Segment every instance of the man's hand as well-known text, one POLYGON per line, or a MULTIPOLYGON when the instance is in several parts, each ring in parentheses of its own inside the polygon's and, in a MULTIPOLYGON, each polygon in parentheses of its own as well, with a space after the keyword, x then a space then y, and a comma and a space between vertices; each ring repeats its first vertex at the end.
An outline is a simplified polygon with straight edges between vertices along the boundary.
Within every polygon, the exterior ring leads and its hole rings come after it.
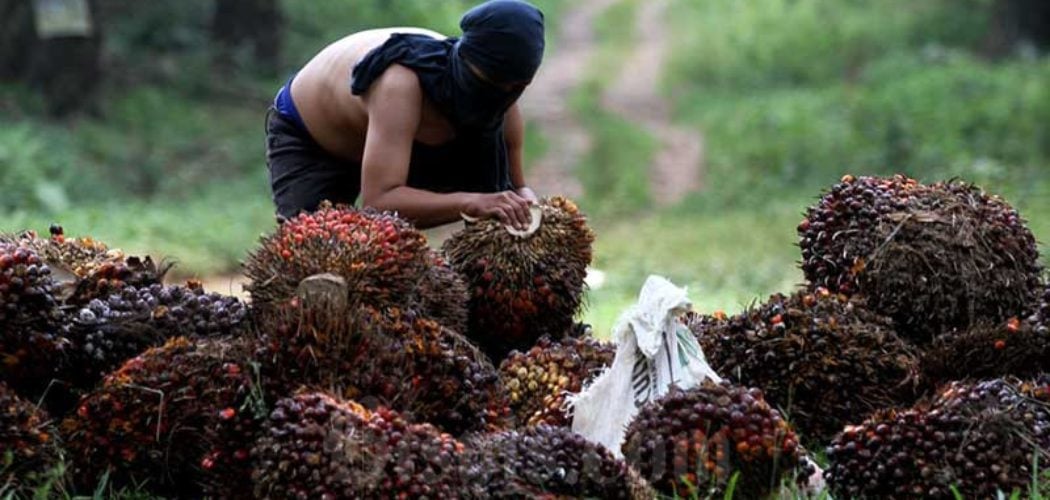
POLYGON ((530 206, 533 202, 513 191, 504 191, 497 193, 475 193, 469 200, 464 208, 464 213, 469 216, 479 218, 494 218, 519 230, 525 230, 531 222, 530 206))

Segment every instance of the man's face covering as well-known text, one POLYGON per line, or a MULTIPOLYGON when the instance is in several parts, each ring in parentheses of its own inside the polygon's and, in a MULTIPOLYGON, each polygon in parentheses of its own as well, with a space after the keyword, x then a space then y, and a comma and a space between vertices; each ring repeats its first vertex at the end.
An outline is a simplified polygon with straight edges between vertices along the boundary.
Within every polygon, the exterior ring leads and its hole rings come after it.
POLYGON ((460 23, 463 34, 456 43, 450 58, 450 68, 453 84, 452 122, 467 128, 488 129, 498 127, 505 113, 524 91, 524 85, 531 81, 542 60, 544 48, 544 20, 541 12, 527 3, 515 0, 492 0, 476 7, 465 14, 460 23))

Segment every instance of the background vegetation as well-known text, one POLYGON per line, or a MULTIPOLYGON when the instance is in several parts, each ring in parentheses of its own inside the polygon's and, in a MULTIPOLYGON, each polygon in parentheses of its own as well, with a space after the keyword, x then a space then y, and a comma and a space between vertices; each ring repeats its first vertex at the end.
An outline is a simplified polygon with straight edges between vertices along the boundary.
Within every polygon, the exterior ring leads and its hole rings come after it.
MULTIPOLYGON (((672 0, 668 27, 676 41, 662 87, 673 104, 675 120, 700 128, 705 138, 704 188, 677 206, 655 210, 646 186, 647 164, 659 142, 634 123, 601 110, 599 95, 618 71, 636 35, 631 28, 640 0, 620 0, 596 21, 600 56, 587 69, 589 77, 568 103, 593 135, 595 147, 577 170, 589 194, 581 202, 598 232, 596 267, 606 273, 606 284, 590 293, 588 319, 604 333, 650 273, 659 273, 688 286, 701 309, 733 309, 799 282, 794 227, 807 204, 843 174, 907 173, 927 181, 961 175, 1009 198, 1030 221, 1038 238, 1050 238, 1050 62, 1042 45, 1046 32, 1020 27, 1014 11, 1027 3, 1019 0, 748 0, 672 0)), ((37 84, 10 76, 0 83, 0 230, 45 229, 52 220, 62 222, 71 234, 90 234, 125 249, 174 258, 182 275, 235 274, 239 259, 273 223, 263 152, 263 117, 271 97, 286 77, 325 44, 355 30, 384 25, 422 25, 453 34, 468 0, 323 0, 279 2, 282 51, 271 65, 244 46, 219 50, 213 30, 215 1, 152 2, 97 0, 103 76, 72 112, 58 117, 37 84)), ((554 25, 569 1, 539 1, 554 25)), ((538 135, 529 144, 532 158, 545 146, 538 135)))

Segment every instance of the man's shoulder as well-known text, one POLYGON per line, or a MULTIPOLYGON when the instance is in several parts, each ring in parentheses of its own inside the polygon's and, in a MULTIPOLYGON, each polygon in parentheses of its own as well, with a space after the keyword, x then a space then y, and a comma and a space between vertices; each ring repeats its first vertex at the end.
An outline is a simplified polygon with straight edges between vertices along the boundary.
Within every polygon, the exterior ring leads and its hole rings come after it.
POLYGON ((400 64, 394 63, 389 66, 376 80, 371 89, 371 94, 381 93, 385 96, 409 97, 421 94, 421 86, 418 77, 414 71, 407 67, 400 64))

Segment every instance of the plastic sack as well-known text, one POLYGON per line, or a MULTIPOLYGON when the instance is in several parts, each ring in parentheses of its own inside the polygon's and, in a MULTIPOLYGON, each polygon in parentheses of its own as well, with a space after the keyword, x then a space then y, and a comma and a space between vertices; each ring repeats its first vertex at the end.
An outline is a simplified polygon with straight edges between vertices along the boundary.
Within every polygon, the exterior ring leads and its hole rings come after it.
POLYGON ((602 444, 618 456, 622 456, 620 448, 627 426, 644 404, 665 394, 672 384, 684 389, 693 387, 708 379, 717 382, 722 380, 708 364, 700 347, 693 335, 678 318, 692 308, 685 289, 678 287, 663 277, 649 276, 640 293, 638 302, 621 315, 612 332, 617 345, 617 351, 612 365, 570 402, 573 412, 572 430, 590 440, 602 444))

